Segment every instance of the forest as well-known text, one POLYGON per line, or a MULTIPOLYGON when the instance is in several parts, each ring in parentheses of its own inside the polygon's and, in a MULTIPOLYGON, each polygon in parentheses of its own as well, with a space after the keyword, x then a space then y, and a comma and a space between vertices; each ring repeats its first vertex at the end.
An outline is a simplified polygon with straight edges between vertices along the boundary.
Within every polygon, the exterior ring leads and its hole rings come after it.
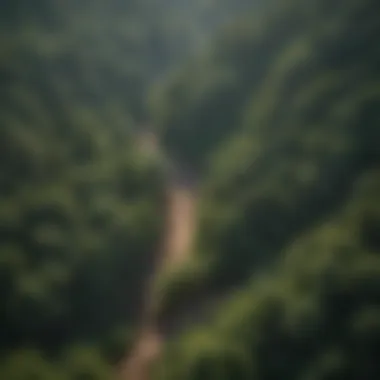
POLYGON ((136 375, 120 379, 119 366, 138 342, 147 283, 154 274, 150 297, 155 301, 151 315, 165 339, 158 358, 149 369, 149 380, 374 380, 380 378, 380 197, 380 5, 377 0, 193 0, 33 0, 5 0, 0 3, 0 380, 144 380, 136 375), (187 256, 179 265, 156 269, 167 221, 168 194, 176 181, 196 195, 195 229, 187 256), (141 143, 148 132, 159 142, 149 153, 141 143))

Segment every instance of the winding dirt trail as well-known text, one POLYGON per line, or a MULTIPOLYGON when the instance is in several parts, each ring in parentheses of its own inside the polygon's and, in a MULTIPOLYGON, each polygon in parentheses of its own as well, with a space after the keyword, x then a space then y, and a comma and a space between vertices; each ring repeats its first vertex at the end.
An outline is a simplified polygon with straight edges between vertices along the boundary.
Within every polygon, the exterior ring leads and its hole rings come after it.
MULTIPOLYGON (((171 178, 172 182, 168 185, 167 196, 167 220, 166 231, 162 245, 159 249, 160 255, 159 262, 153 274, 153 278, 162 271, 172 266, 180 265, 188 256, 191 250, 191 244, 194 236, 195 222, 196 197, 193 190, 189 184, 185 184, 178 178, 171 178)), ((154 305, 152 284, 149 283, 145 299, 145 308, 143 311, 141 330, 135 346, 124 362, 121 367, 120 376, 120 380, 149 380, 149 370, 153 361, 159 357, 164 338, 159 331, 157 321, 155 321, 153 313, 154 305)), ((155 142, 153 137, 149 135, 148 140, 144 140, 145 148, 151 149, 155 149, 155 142)))

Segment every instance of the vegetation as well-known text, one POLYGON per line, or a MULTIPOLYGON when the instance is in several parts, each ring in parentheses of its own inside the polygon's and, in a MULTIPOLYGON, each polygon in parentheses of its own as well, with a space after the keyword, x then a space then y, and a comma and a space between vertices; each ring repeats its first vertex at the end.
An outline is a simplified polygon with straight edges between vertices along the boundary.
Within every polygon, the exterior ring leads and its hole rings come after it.
POLYGON ((133 52, 137 43, 133 30, 127 33, 128 25, 116 35, 105 31, 110 25, 92 25, 106 9, 87 13, 89 4, 78 6, 76 2, 58 3, 40 1, 7 4, 1 18, 0 74, 1 78, 0 103, 0 280, 3 306, 0 313, 1 335, 0 377, 4 379, 77 379, 82 378, 105 379, 111 376, 115 364, 126 351, 132 339, 141 301, 139 292, 150 267, 161 230, 164 202, 162 167, 157 159, 142 154, 137 147, 134 135, 134 122, 140 111, 142 80, 136 73, 133 59, 145 59, 143 46, 137 45, 139 55, 133 52))
POLYGON ((145 106, 146 92, 155 81, 201 46, 200 35, 204 41, 225 13, 215 14, 212 24, 201 2, 191 4, 172 4, 170 0, 78 1, 2 1, 0 19, 0 281, 2 296, 0 346, 0 377, 9 380, 34 377, 40 379, 110 378, 116 361, 125 354, 134 335, 134 328, 138 319, 143 285, 154 260, 157 243, 161 235, 165 208, 164 193, 166 174, 164 155, 150 156, 139 150, 138 140, 140 129, 145 132, 148 115, 145 106), (188 17, 189 12, 199 21, 194 25, 188 17))
POLYGON ((157 379, 211 380, 216 379, 298 379, 302 380, 377 379, 380 373, 376 360, 380 339, 380 237, 380 153, 380 77, 379 64, 380 6, 376 0, 300 1, 236 1, 106 0, 52 2, 19 0, 2 2, 0 20, 0 283, 2 295, 0 345, 0 377, 8 380, 47 379, 112 379, 117 362, 134 340, 145 279, 152 266, 163 224, 167 158, 199 178, 199 219, 193 255, 187 264, 157 278, 157 314, 163 326, 180 326, 181 316, 200 314, 200 303, 215 311, 211 319, 174 336, 152 375, 157 379), (138 136, 153 124, 165 150, 152 156, 140 149, 138 136))
POLYGON ((379 237, 379 157, 380 83, 378 38, 380 9, 377 1, 287 2, 257 18, 251 15, 225 31, 208 54, 169 81, 154 104, 165 143, 173 155, 202 174, 199 236, 193 258, 173 275, 168 275, 163 289, 161 313, 165 316, 184 312, 178 305, 189 300, 184 313, 192 313, 193 298, 200 294, 210 302, 221 292, 235 289, 219 307, 216 317, 203 326, 187 332, 168 346, 166 358, 157 369, 159 379, 374 379, 380 373, 375 359, 379 341, 378 311, 380 291, 378 280, 380 242, 379 237), (179 288, 178 278, 186 279, 179 288))
POLYGON ((169 82, 156 106, 165 142, 174 155, 191 167, 201 169, 203 176, 202 184, 200 234, 196 251, 207 261, 217 287, 230 285, 250 275, 253 268, 265 268, 273 262, 273 258, 297 236, 327 218, 349 200, 351 184, 379 160, 375 142, 379 135, 376 125, 378 118, 378 89, 377 6, 370 1, 359 4, 353 0, 352 3, 325 9, 322 5, 293 3, 285 13, 283 8, 269 14, 263 23, 252 23, 252 17, 227 30, 210 55, 201 61, 177 80, 169 82), (226 75, 217 77, 218 72, 230 73, 228 90, 223 91, 226 75), (204 89, 213 80, 210 92, 204 89))

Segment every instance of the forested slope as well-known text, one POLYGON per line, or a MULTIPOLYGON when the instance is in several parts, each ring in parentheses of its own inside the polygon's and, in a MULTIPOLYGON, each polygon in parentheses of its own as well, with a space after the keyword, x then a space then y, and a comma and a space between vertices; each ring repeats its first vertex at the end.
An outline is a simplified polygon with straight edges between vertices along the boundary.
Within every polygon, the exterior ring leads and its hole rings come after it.
POLYGON ((155 261, 157 244, 161 238, 165 207, 164 189, 166 178, 161 158, 144 154, 139 150, 135 132, 145 128, 148 117, 145 105, 147 92, 152 83, 200 48, 217 25, 225 19, 228 1, 215 13, 211 2, 205 9, 202 3, 143 0, 136 1, 102 0, 82 1, 1 1, 0 12, 0 283, 2 295, 0 345, 0 378, 5 379, 105 379, 112 376, 114 364, 126 353, 138 320, 146 276, 155 261))
MULTIPOLYGON (((4 379, 52 378, 73 379, 82 376, 103 379, 112 375, 112 366, 124 354, 136 321, 141 300, 140 292, 154 256, 157 242, 161 234, 162 217, 164 212, 162 171, 159 163, 140 154, 133 139, 134 119, 140 117, 144 76, 138 59, 147 61, 140 37, 125 20, 127 10, 123 8, 124 22, 119 19, 119 27, 126 24, 122 32, 108 20, 102 19, 109 7, 102 1, 90 11, 89 3, 39 1, 35 2, 5 2, 1 6, 0 172, 0 273, 2 300, 0 377, 4 379)), ((136 21, 138 9, 131 3, 135 13, 129 16, 136 21)))
POLYGON ((35 2, 31 7, 26 3, 19 7, 10 3, 1 17, 0 161, 0 281, 3 306, 0 313, 1 339, 0 378, 5 379, 73 379, 83 377, 106 379, 112 374, 112 366, 124 353, 137 319, 141 297, 139 293, 154 256, 161 229, 164 206, 162 170, 159 163, 140 154, 133 139, 133 117, 138 110, 138 95, 134 89, 135 73, 128 74, 129 67, 118 65, 117 58, 107 55, 107 41, 97 43, 97 36, 85 26, 86 18, 80 26, 69 12, 70 3, 55 9, 49 2, 35 2))
POLYGON ((172 340, 152 376, 161 379, 375 379, 380 376, 375 354, 379 351, 380 185, 379 181, 380 57, 380 7, 376 0, 320 1, 259 1, 87 0, 83 1, 9 0, 0 4, 0 285, 3 299, 0 311, 0 378, 8 380, 44 379, 112 379, 115 364, 126 351, 134 335, 146 276, 152 266, 164 224, 166 167, 160 157, 146 155, 138 149, 135 132, 152 123, 169 156, 185 171, 185 179, 199 178, 197 234, 191 261, 173 273, 163 274, 157 285, 158 314, 164 326, 178 321, 178 310, 182 308, 192 317, 200 301, 207 303, 228 295, 209 323, 172 340), (216 28, 232 22, 207 49, 216 28))
POLYGON ((379 242, 380 215, 379 211, 380 72, 379 68, 380 50, 378 42, 380 9, 377 1, 330 1, 284 2, 264 13, 250 15, 224 32, 209 53, 172 79, 154 103, 159 127, 169 151, 201 176, 201 216, 194 256, 184 267, 166 275, 157 286, 163 297, 161 313, 165 318, 178 312, 180 302, 190 314, 194 300, 212 297, 239 285, 240 290, 221 306, 214 321, 185 335, 168 346, 167 358, 159 365, 160 379, 374 379, 380 374, 375 358, 379 345, 379 242))

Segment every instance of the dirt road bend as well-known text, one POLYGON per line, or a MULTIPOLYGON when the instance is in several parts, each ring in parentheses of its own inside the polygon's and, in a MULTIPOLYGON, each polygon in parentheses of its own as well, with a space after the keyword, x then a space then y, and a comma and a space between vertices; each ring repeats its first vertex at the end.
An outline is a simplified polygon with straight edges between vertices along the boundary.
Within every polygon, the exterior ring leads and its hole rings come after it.
MULTIPOLYGON (((191 245, 195 230, 195 221, 196 197, 190 184, 187 184, 177 178, 172 178, 167 190, 167 201, 166 230, 162 245, 157 251, 160 256, 159 263, 153 276, 164 270, 170 266, 175 266, 181 264, 187 257, 191 251, 191 245)), ((145 311, 143 311, 142 324, 140 333, 135 345, 131 352, 122 364, 120 374, 120 380, 149 380, 149 369, 153 361, 159 357, 164 338, 160 335, 156 321, 150 314, 153 309, 152 305, 153 299, 152 295, 153 289, 149 289, 150 283, 148 287, 145 297, 145 311)), ((143 143, 150 149, 155 149, 156 142, 150 134, 147 139, 143 143)))

